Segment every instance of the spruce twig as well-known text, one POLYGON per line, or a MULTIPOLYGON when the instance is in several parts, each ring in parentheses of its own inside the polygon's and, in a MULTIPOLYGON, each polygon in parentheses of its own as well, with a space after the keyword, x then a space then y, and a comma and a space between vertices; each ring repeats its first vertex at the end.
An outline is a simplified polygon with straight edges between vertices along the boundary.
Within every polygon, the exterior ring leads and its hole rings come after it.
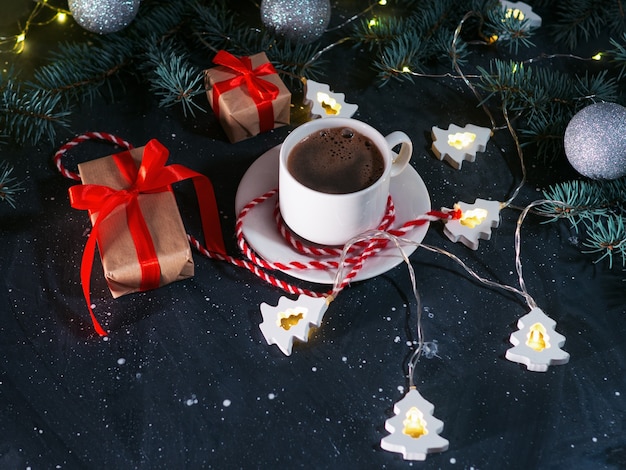
POLYGON ((204 93, 203 78, 201 71, 191 65, 186 54, 182 51, 177 51, 171 40, 166 42, 159 46, 155 44, 149 45, 145 55, 146 59, 145 68, 149 69, 150 79, 150 89, 156 96, 160 97, 159 106, 167 108, 178 104, 182 106, 184 115, 190 114, 195 117, 194 109, 206 112, 203 108, 193 101, 193 97, 204 93))
POLYGON ((15 208, 16 196, 18 193, 24 191, 21 182, 17 182, 15 177, 11 176, 13 169, 6 161, 0 162, 0 201, 6 202, 14 208, 15 208))
POLYGON ((565 203, 566 207, 548 204, 537 207, 538 212, 554 221, 565 217, 576 231, 584 232, 585 237, 583 244, 587 249, 583 253, 599 253, 596 263, 607 258, 611 269, 614 257, 622 257, 622 265, 626 264, 626 211, 623 195, 626 190, 626 178, 621 178, 610 182, 576 180, 555 185, 543 192, 546 199, 557 200, 565 203))
POLYGON ((609 263, 609 268, 613 268, 613 262, 614 256, 622 258, 622 266, 626 266, 626 229, 623 217, 610 216, 601 223, 595 223, 588 228, 587 234, 588 238, 582 244, 590 249, 582 251, 585 253, 601 253, 595 262, 599 262, 607 258, 609 263))
POLYGON ((39 143, 43 138, 54 143, 57 127, 69 129, 69 117, 71 113, 71 107, 61 99, 60 95, 46 90, 33 88, 11 82, 5 85, 2 91, 0 113, 0 126, 17 144, 39 143))

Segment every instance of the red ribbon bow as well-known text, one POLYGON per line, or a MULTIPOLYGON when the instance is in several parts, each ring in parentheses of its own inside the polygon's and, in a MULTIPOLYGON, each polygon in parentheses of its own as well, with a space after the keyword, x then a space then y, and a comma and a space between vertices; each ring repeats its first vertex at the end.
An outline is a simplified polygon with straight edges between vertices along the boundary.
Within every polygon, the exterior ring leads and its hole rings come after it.
POLYGON ((215 113, 219 116, 219 98, 221 94, 231 90, 245 85, 258 110, 260 129, 261 133, 274 128, 273 101, 279 96, 279 90, 276 85, 259 77, 278 73, 269 61, 253 69, 250 58, 246 56, 238 58, 223 50, 217 53, 213 60, 214 63, 225 67, 237 75, 235 77, 213 84, 213 101, 212 105, 215 113))
POLYGON ((200 211, 204 236, 208 251, 225 254, 217 206, 211 182, 207 177, 178 164, 165 166, 169 152, 161 143, 153 139, 145 147, 141 164, 138 169, 129 152, 126 151, 113 156, 120 172, 129 183, 129 188, 116 190, 106 186, 91 184, 74 186, 69 189, 71 207, 98 213, 84 250, 81 265, 81 281, 85 298, 95 330, 102 336, 107 335, 96 319, 91 307, 90 294, 90 280, 96 244, 99 234, 100 224, 117 206, 125 206, 129 229, 136 248, 138 260, 141 267, 142 277, 140 288, 143 291, 158 287, 160 283, 160 266, 154 245, 138 201, 138 195, 171 191, 170 184, 191 178, 194 184, 200 211))

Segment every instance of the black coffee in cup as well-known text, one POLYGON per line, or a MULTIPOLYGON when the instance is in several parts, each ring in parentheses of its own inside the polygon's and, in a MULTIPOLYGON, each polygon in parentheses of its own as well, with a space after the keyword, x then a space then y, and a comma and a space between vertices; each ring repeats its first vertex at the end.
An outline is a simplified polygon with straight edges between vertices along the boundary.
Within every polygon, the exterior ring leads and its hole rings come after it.
POLYGON ((287 167, 291 175, 300 183, 316 191, 333 194, 342 194, 355 192, 367 188, 377 181, 383 174, 385 167, 384 159, 379 149, 370 139, 351 128, 339 127, 323 129, 304 138, 293 147, 287 159, 287 167))

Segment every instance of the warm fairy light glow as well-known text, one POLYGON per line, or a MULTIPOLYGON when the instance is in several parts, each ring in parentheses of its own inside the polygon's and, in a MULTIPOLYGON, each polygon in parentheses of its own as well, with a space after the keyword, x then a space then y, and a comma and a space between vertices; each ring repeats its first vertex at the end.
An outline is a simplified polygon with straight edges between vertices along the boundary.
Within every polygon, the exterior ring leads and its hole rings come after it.
POLYGON ((313 118, 322 118, 342 116, 343 117, 351 117, 357 110, 359 106, 345 102, 345 94, 332 92, 327 84, 315 82, 314 80, 307 79, 305 83, 305 96, 303 101, 305 105, 310 106, 310 113, 313 118))
POLYGON ((488 215, 488 211, 484 209, 478 208, 476 209, 468 210, 463 213, 459 221, 461 225, 466 226, 470 228, 474 228, 482 223, 486 219, 488 215))
POLYGON ((550 347, 547 334, 546 328, 541 323, 537 322, 530 327, 527 337, 526 345, 535 351, 540 352, 550 347))
POLYGON ((377 18, 373 18, 369 20, 368 25, 371 28, 376 26, 380 23, 379 22, 377 18))
POLYGON ((461 133, 457 133, 448 135, 448 145, 460 150, 469 146, 474 142, 476 138, 476 134, 470 132, 466 132, 461 133))
POLYGON ((592 56, 591 59, 598 61, 601 60, 602 56, 602 54, 603 53, 599 52, 598 53, 592 56))
POLYGON ((260 305, 263 321, 259 327, 268 344, 276 344, 287 357, 291 354, 295 339, 306 343, 311 327, 320 327, 323 316, 332 300, 332 296, 320 297, 312 297, 301 293, 296 300, 282 296, 275 307, 264 302, 260 305))
POLYGON ((403 421, 404 428, 403 429, 403 433, 413 438, 419 438, 428 434, 428 430, 426 428, 426 422, 423 418, 423 414, 417 407, 413 406, 407 412, 403 421))
POLYGON ((556 331, 556 322, 545 314, 539 307, 533 307, 528 313, 520 318, 517 323, 518 330, 511 334, 510 341, 513 347, 507 350, 505 356, 510 361, 526 365, 528 370, 536 372, 546 372, 551 365, 563 365, 569 361, 569 353, 561 349, 565 342, 565 337, 556 331))
POLYGON ((336 99, 327 94, 322 92, 317 92, 317 101, 321 104, 327 115, 336 115, 340 113, 341 108, 341 104, 338 103, 336 99))
POLYGON ((498 41, 499 38, 497 34, 496 36, 495 34, 493 35, 487 39, 488 44, 492 44, 498 41))
POLYGON ((36 0, 33 8, 27 19, 18 23, 19 33, 11 36, 0 36, 0 53, 8 53, 21 54, 25 49, 26 37, 29 31, 32 26, 44 26, 56 21, 60 23, 65 23, 70 12, 61 8, 50 5, 47 0, 36 0), (40 16, 44 11, 48 13, 51 9, 54 13, 52 16, 47 15, 46 19, 41 20, 40 16))
POLYGON ((407 65, 403 66, 402 71, 404 73, 411 73, 411 69, 407 66, 405 66, 407 65))
POLYGON ((15 54, 20 54, 24 51, 25 47, 25 43, 26 35, 25 33, 20 33, 22 34, 17 35, 15 39, 15 44, 12 50, 15 54))
POLYGON ((531 6, 520 1, 514 2, 503 0, 500 1, 504 10, 502 20, 503 23, 516 21, 520 23, 520 27, 526 30, 532 28, 537 28, 541 26, 542 22, 541 17, 534 12, 531 6))
POLYGON ((378 4, 382 6, 388 5, 387 4, 387 0, 379 0, 378 4))
POLYGON ((301 307, 297 307, 293 309, 290 308, 283 312, 279 312, 277 316, 277 326, 287 331, 298 324, 306 316, 307 309, 301 307))
POLYGON ((511 8, 506 10, 505 18, 512 18, 516 19, 520 21, 523 21, 525 17, 524 13, 519 9, 511 9, 511 8))

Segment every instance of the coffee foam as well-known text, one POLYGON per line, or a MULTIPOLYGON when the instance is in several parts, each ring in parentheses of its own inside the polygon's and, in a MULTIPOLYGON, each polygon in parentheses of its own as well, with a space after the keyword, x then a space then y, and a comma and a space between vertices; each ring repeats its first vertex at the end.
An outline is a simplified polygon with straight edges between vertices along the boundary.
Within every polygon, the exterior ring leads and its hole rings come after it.
POLYGON ((384 160, 378 149, 370 139, 350 128, 332 128, 322 130, 307 137, 297 144, 292 151, 292 155, 297 155, 297 161, 289 165, 291 174, 303 184, 316 190, 332 193, 348 193, 363 189, 371 185, 380 177, 384 170, 384 160))

